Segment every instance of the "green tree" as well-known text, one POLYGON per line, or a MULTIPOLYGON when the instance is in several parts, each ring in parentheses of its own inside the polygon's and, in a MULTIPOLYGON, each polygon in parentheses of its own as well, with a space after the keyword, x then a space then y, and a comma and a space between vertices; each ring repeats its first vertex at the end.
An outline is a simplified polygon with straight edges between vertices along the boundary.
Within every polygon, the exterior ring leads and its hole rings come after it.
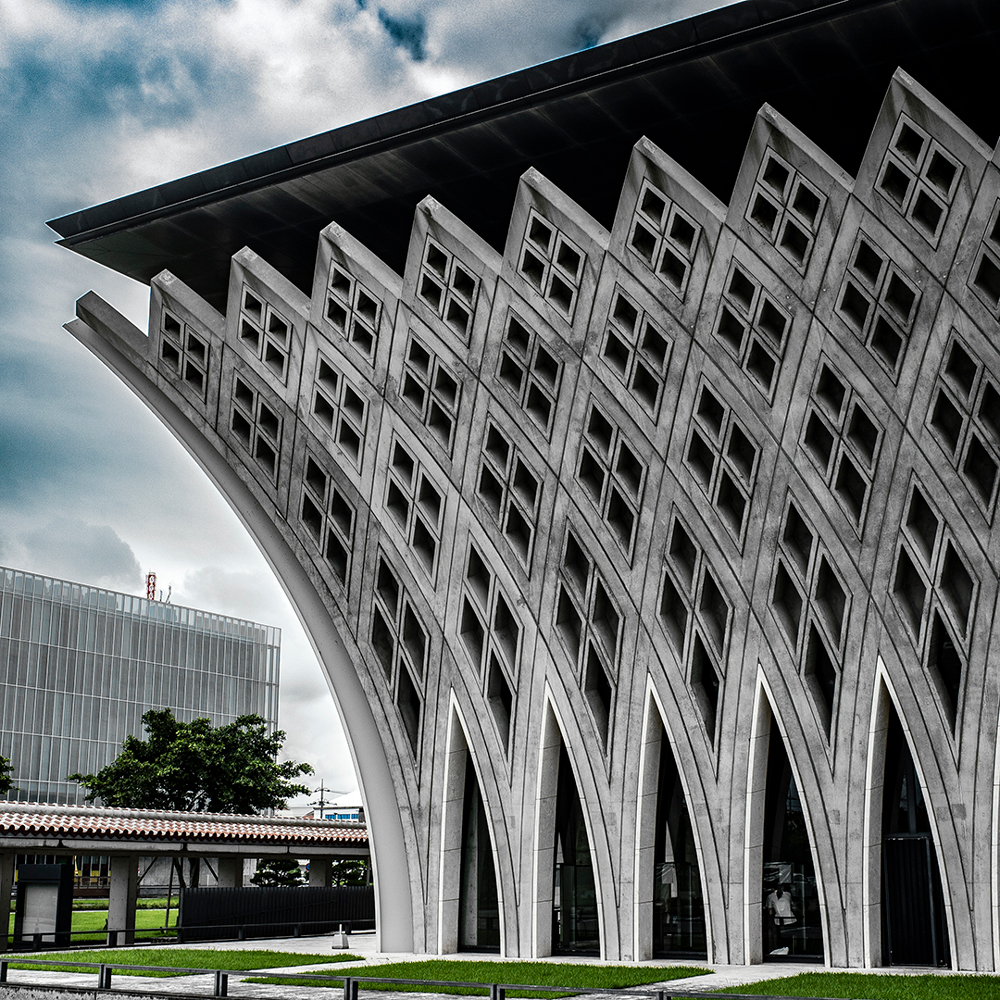
POLYGON ((275 760, 286 736, 282 730, 268 735, 266 721, 258 715, 246 715, 225 726, 213 727, 208 719, 200 718, 187 723, 179 722, 170 709, 147 711, 141 718, 149 739, 127 736, 118 758, 95 774, 73 774, 68 777, 86 787, 88 803, 100 799, 105 806, 241 814, 256 814, 269 809, 284 807, 288 798, 311 790, 294 779, 314 771, 309 764, 289 761, 279 763, 275 760))
POLYGON ((307 877, 296 859, 275 859, 259 861, 255 873, 249 881, 254 885, 263 887, 282 886, 299 886, 306 883, 307 877))
POLYGON ((11 777, 12 767, 10 760, 6 757, 0 756, 0 795, 5 795, 12 791, 16 791, 11 777))

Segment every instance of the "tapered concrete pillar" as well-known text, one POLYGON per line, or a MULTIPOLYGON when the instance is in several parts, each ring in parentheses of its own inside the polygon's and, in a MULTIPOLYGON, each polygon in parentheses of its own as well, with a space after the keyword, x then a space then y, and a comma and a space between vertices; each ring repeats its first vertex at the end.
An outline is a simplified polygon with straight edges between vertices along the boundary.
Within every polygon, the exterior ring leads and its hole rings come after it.
POLYGON ((109 946, 134 943, 135 918, 138 882, 138 859, 136 855, 111 856, 110 863, 110 875, 111 879, 108 918, 108 938, 107 942, 109 946))
POLYGON ((326 858, 312 858, 309 862, 309 886, 328 887, 332 884, 332 863, 330 859, 326 858))
POLYGON ((2 932, 0 936, 0 952, 6 951, 8 946, 9 913, 9 903, 13 886, 15 854, 4 852, 0 854, 0 913, 3 917, 2 932))
POLYGON ((243 859, 239 857, 219 857, 218 862, 218 887, 241 887, 243 883, 243 859))

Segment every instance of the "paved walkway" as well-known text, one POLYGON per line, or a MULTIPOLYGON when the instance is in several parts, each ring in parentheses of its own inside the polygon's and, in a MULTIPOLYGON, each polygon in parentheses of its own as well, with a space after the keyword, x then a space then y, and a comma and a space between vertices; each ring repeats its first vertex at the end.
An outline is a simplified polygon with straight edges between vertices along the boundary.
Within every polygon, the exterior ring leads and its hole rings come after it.
MULTIPOLYGON (((363 975, 378 976, 378 966, 389 962, 438 958, 456 960, 485 958, 482 954, 437 956, 375 952, 375 932, 350 934, 350 952, 363 957, 359 961, 334 964, 309 962, 309 956, 331 954, 333 938, 329 936, 207 943, 203 946, 183 945, 168 947, 191 948, 202 947, 223 950, 267 950, 302 954, 302 965, 241 973, 229 973, 230 994, 234 997, 265 1000, 340 1000, 341 992, 330 993, 329 988, 256 984, 243 981, 245 977, 255 977, 271 972, 284 974, 338 972, 353 968, 363 975)), ((667 968, 678 965, 701 967, 713 970, 705 975, 644 985, 636 989, 712 993, 723 988, 821 970, 818 964, 778 963, 748 966, 709 966, 706 962, 654 960, 641 963, 624 963, 667 968)), ((214 984, 209 973, 163 978, 115 975, 114 988, 142 994, 154 993, 211 996, 214 984)), ((56 972, 10 968, 8 972, 8 982, 53 987, 95 985, 97 971, 82 973, 56 972)), ((893 968, 892 974, 955 974, 948 970, 893 968)), ((557 956, 545 961, 568 964, 594 962, 593 957, 557 956)), ((414 993, 380 992, 377 1000, 413 1000, 414 993)), ((142 965, 144 946, 137 946, 131 964, 142 965)), ((440 994, 419 994, 426 1000, 455 1000, 440 994)), ((87 951, 80 951, 78 961, 87 961, 87 951)), ((604 996, 595 994, 589 1000, 605 1000, 604 996)))

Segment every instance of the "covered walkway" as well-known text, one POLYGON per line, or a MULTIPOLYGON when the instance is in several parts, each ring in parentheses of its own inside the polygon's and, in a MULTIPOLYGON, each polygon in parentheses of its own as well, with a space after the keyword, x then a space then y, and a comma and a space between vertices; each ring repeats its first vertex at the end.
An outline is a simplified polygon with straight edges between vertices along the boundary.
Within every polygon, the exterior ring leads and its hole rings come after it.
MULTIPOLYGON (((369 858, 368 833, 365 823, 261 816, 243 816, 11 802, 0 802, 0 901, 9 899, 13 888, 15 861, 17 855, 45 855, 70 856, 99 854, 110 856, 109 928, 124 931, 124 943, 133 943, 140 857, 217 858, 218 885, 224 887, 242 886, 244 859, 309 859, 310 886, 329 886, 332 861, 369 858)), ((0 951, 7 949, 7 934, 0 934, 0 951)))

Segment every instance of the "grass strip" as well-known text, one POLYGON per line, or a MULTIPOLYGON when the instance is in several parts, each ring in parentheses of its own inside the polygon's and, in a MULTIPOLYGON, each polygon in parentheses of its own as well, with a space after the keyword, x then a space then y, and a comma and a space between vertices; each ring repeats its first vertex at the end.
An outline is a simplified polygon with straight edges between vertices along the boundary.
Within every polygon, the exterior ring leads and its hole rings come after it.
MULTIPOLYGON (((76 952, 46 953, 46 961, 85 962, 94 964, 164 966, 184 970, 177 972, 134 971, 113 969, 113 975, 147 976, 153 978, 165 978, 187 974, 189 969, 223 970, 235 972, 361 960, 361 956, 348 953, 328 954, 309 954, 263 950, 236 950, 168 948, 121 948, 89 950, 76 952)), ((50 965, 36 964, 32 960, 35 956, 4 955, 14 969, 89 973, 97 971, 70 965, 50 965), (21 964, 23 958, 27 964, 21 964)))
POLYGON ((761 981, 750 984, 725 988, 717 992, 754 995, 879 1000, 1000 1000, 1000 977, 988 975, 917 975, 882 973, 860 973, 818 972, 761 981))
MULTIPOLYGON (((479 996, 488 994, 488 985, 492 983, 568 987, 570 992, 544 993, 528 990, 508 990, 508 996, 537 998, 541 1000, 572 995, 571 988, 612 989, 646 985, 705 974, 709 969, 680 966, 667 967, 600 965, 568 963, 494 961, 427 960, 423 961, 372 964, 335 974, 341 977, 346 974, 361 978, 426 980, 447 985, 405 986, 406 992, 415 992, 479 996), (484 987, 452 984, 483 983, 484 987)), ((278 985, 326 986, 315 980, 256 977, 247 982, 278 985)), ((362 990, 400 991, 402 986, 384 983, 362 983, 362 990)), ((330 983, 330 987, 340 987, 338 980, 330 983)))

